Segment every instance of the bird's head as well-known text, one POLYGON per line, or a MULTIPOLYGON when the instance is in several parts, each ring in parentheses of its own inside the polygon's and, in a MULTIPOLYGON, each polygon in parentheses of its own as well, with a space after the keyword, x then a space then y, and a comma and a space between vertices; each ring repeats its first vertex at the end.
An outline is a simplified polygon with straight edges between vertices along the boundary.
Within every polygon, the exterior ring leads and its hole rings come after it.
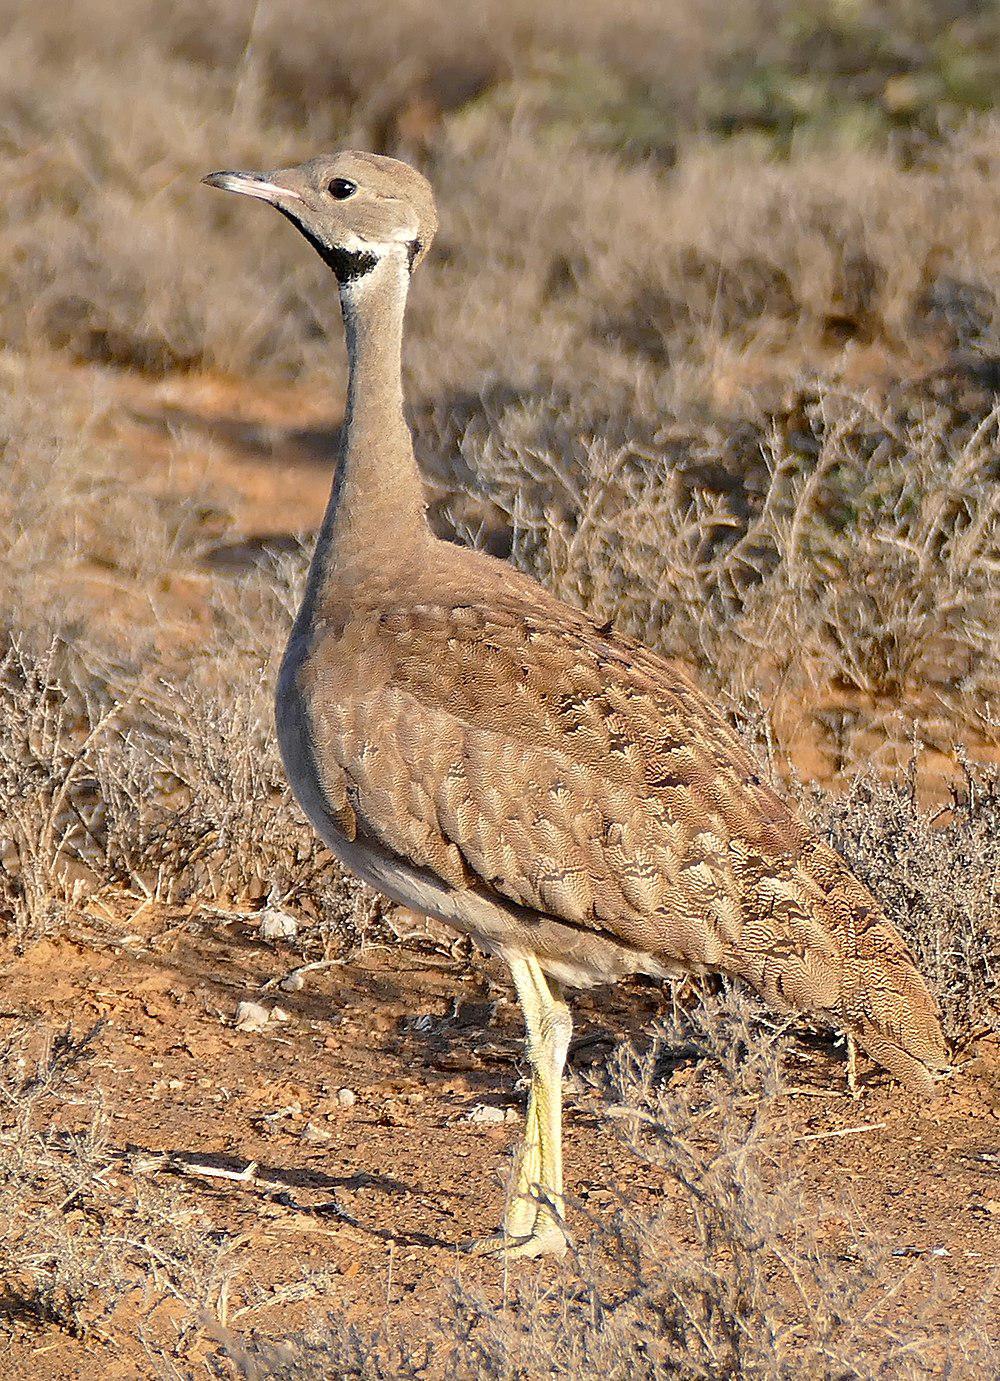
POLYGON ((342 286, 359 281, 387 258, 398 258, 411 269, 424 257, 436 230, 437 221, 432 190, 426 179, 406 163, 387 157, 356 151, 345 151, 315 158, 299 165, 269 172, 223 171, 210 174, 202 180, 208 185, 254 197, 272 204, 300 230, 335 273, 342 286))

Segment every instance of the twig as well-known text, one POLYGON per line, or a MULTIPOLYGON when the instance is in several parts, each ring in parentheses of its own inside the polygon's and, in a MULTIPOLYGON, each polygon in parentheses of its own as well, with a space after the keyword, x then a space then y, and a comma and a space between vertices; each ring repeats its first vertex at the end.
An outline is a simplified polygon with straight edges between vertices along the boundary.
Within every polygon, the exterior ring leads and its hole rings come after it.
POLYGON ((259 1164, 255 1161, 250 1161, 243 1169, 239 1171, 181 1160, 171 1157, 169 1163, 171 1168, 181 1170, 187 1173, 198 1174, 208 1177, 226 1179, 243 1183, 266 1182, 257 1180, 256 1174, 259 1164))
POLYGON ((852 1127, 805 1134, 793 1138, 793 1142, 803 1142, 851 1135, 871 1131, 885 1129, 885 1122, 863 1124, 852 1127))
POLYGON ((847 1093, 839 1092, 836 1088, 818 1089, 801 1086, 790 1086, 780 1091, 786 1097, 806 1097, 826 1100, 849 1097, 847 1093))
POLYGON ((277 1202, 301 1212, 310 1213, 319 1207, 335 1211, 336 1215, 345 1222, 357 1225, 355 1220, 335 1199, 321 1206, 300 1205, 291 1199, 287 1180, 260 1175, 258 1162, 250 1161, 240 1170, 208 1165, 185 1158, 181 1153, 162 1153, 133 1160, 131 1168, 134 1173, 150 1173, 163 1170, 182 1175, 197 1175, 209 1178, 224 1179, 237 1184, 249 1185, 269 1193, 278 1191, 277 1202))
POLYGON ((310 972, 320 971, 325 969, 344 965, 347 961, 342 958, 330 958, 310 962, 296 967, 281 975, 271 978, 260 986, 260 991, 265 992, 278 988, 289 979, 310 972))

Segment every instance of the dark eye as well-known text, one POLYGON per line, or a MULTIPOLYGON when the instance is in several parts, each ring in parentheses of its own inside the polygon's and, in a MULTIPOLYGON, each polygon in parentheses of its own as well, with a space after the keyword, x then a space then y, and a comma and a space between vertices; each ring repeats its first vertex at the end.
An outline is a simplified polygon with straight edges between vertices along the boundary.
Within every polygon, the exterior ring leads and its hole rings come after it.
POLYGON ((328 190, 332 197, 338 200, 343 200, 348 198, 356 192, 357 188, 357 184, 349 179, 337 177, 332 179, 328 185, 328 190))

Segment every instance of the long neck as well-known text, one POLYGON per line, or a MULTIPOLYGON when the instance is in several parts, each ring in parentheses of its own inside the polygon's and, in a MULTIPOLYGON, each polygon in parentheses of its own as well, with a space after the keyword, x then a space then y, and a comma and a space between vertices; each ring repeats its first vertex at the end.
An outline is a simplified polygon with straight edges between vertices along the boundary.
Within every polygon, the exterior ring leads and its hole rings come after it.
POLYGON ((369 272, 340 287, 349 361, 348 397, 340 456, 309 577, 303 615, 310 616, 321 603, 349 598, 358 579, 390 576, 428 536, 423 489, 403 411, 401 356, 403 321, 409 277, 404 253, 389 253, 369 272))

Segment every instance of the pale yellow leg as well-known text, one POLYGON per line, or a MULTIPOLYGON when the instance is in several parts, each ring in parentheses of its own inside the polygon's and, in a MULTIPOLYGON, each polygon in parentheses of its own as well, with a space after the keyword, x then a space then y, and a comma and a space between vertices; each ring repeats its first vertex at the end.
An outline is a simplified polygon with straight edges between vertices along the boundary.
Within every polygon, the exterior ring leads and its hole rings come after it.
POLYGON ((535 1082, 533 1077, 529 1090, 524 1139, 520 1152, 511 1190, 511 1197, 504 1216, 503 1239, 529 1237, 535 1222, 538 1204, 536 1194, 541 1172, 541 1142, 537 1111, 537 1102, 535 1082))
POLYGON ((534 956, 506 955, 525 1020, 531 1078, 524 1142, 514 1182, 513 1194, 505 1219, 502 1233, 472 1247, 478 1252, 502 1252, 510 1256, 533 1256, 566 1251, 567 1239, 563 1223, 564 1206, 561 1143, 562 1079, 572 1028, 571 1015, 557 988, 552 992, 534 956))
POLYGON ((852 1098, 857 1099, 861 1097, 863 1092, 859 1085, 857 1075, 857 1044, 851 1032, 845 1032, 847 1065, 847 1081, 849 1093, 852 1098))

